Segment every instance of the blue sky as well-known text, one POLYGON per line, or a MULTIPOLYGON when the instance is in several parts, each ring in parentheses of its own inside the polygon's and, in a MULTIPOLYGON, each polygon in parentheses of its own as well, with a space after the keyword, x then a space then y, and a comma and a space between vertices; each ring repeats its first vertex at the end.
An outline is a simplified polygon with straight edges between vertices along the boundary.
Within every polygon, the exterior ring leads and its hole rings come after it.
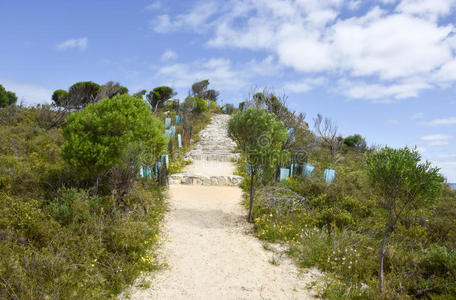
POLYGON ((23 1, 1 0, 0 35, 3 39, 0 53, 0 83, 17 93, 21 101, 28 105, 49 102, 53 90, 68 87, 76 81, 91 80, 100 83, 117 81, 134 91, 167 84, 179 91, 178 97, 185 98, 192 82, 210 78, 212 87, 221 91, 221 98, 226 102, 238 103, 247 97, 252 90, 267 87, 280 94, 286 93, 290 107, 305 114, 310 125, 318 112, 336 121, 342 136, 360 132, 370 144, 394 146, 417 146, 424 157, 442 168, 442 172, 452 183, 456 181, 456 0, 293 0, 155 1, 150 0, 130 1, 23 1))

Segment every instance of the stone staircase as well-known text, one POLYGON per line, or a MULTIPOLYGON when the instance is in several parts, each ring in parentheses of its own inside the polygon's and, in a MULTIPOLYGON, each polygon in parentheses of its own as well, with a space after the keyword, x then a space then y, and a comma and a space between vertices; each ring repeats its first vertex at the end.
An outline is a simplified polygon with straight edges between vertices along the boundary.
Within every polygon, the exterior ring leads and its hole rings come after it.
POLYGON ((192 164, 186 167, 182 173, 169 175, 169 184, 183 184, 206 185, 210 185, 233 186, 237 185, 241 182, 242 177, 233 174, 235 167, 234 163, 239 157, 239 153, 232 153, 236 145, 227 135, 227 126, 230 116, 228 115, 214 115, 207 127, 200 132, 200 140, 191 151, 186 154, 186 158, 192 160, 192 164))

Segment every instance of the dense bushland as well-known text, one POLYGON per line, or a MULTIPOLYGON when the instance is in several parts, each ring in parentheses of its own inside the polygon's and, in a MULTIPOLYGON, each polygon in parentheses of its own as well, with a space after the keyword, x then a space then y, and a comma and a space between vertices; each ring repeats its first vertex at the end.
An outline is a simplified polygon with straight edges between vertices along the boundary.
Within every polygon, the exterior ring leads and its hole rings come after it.
MULTIPOLYGON (((322 296, 330 299, 415 298, 449 299, 456 297, 456 227, 454 220, 456 213, 456 193, 443 183, 437 184, 440 191, 437 195, 429 194, 402 211, 396 225, 389 230, 384 255, 384 289, 381 295, 378 290, 379 274, 379 254, 388 218, 389 206, 385 198, 372 183, 368 170, 368 155, 379 153, 379 149, 367 149, 362 137, 355 135, 346 141, 337 134, 337 127, 331 120, 320 117, 315 120, 315 133, 310 130, 306 122, 297 122, 301 119, 285 107, 283 99, 263 93, 242 105, 262 108, 273 115, 289 128, 295 128, 288 141, 282 143, 282 150, 290 153, 287 159, 275 164, 276 168, 289 167, 292 162, 299 165, 310 163, 316 168, 311 175, 303 176, 301 167, 295 169, 295 175, 280 182, 277 177, 260 177, 254 182, 256 189, 253 214, 256 234, 259 238, 272 242, 286 243, 289 247, 289 253, 304 267, 316 266, 325 273, 321 281, 315 283, 322 296), (325 183, 323 171, 327 168, 336 169, 336 180, 330 184, 325 183)), ((245 192, 245 203, 247 207, 250 188, 250 177, 247 154, 238 164, 238 172, 245 177, 242 187, 245 192)), ((416 195, 407 193, 417 191, 423 187, 412 185, 401 191, 405 201, 416 195)), ((419 177, 411 178, 405 171, 405 182, 411 182, 419 177)), ((415 151, 404 149, 405 153, 413 153, 415 158, 419 156, 415 151)), ((387 168, 388 174, 397 175, 387 168)), ((420 172, 427 170, 419 166, 420 172)))
POLYGON ((166 207, 164 197, 167 172, 178 172, 188 163, 183 156, 198 138, 198 132, 208 124, 212 113, 222 111, 216 102, 218 91, 207 89, 209 80, 195 84, 194 94, 181 103, 176 99, 171 99, 175 94, 172 88, 165 86, 154 88, 148 93, 144 90, 129 96, 128 89, 113 81, 100 85, 89 81, 76 83, 67 90, 56 90, 52 96, 53 104, 28 108, 14 105, 15 97, 13 93, 4 91, 5 108, 0 109, 0 299, 112 299, 143 272, 152 271, 159 267, 155 254, 160 238, 160 222, 166 207), (159 177, 140 178, 140 166, 153 166, 164 154, 169 154, 169 169, 162 165, 159 177), (165 118, 170 118, 175 134, 165 137, 165 118), (178 147, 177 133, 181 135, 182 147, 178 147))
POLYGON ((12 106, 0 110, 0 299, 104 299, 112 297, 144 271, 154 270, 157 266, 153 250, 159 235, 159 223, 165 208, 163 197, 163 188, 151 181, 134 180, 120 208, 117 195, 111 193, 112 175, 106 175, 100 183, 104 188, 97 193, 92 192, 93 182, 85 180, 81 173, 63 159, 62 150, 65 141, 62 135, 62 128, 47 128, 56 112, 44 107, 28 108, 12 106))

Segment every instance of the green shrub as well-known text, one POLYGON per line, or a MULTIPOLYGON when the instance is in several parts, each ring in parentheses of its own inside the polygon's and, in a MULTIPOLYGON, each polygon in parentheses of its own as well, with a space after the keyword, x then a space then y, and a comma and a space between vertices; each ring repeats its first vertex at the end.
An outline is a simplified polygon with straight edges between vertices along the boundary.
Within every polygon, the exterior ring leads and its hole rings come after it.
POLYGON ((210 109, 207 106, 207 102, 208 101, 197 98, 196 97, 194 112, 199 113, 207 112, 210 109))
POLYGON ((8 107, 0 111, 0 299, 107 299, 112 298, 136 279, 141 272, 155 270, 158 266, 154 250, 158 244, 160 222, 165 209, 163 190, 152 182, 135 180, 130 190, 124 197, 124 206, 120 209, 116 207, 116 196, 109 193, 96 195, 85 189, 80 188, 78 176, 68 169, 61 156, 62 137, 60 128, 47 130, 40 125, 41 108, 8 107))
MULTIPOLYGON (((378 252, 387 214, 382 206, 382 199, 374 194, 365 171, 366 162, 365 157, 356 151, 347 151, 335 166, 337 179, 329 185, 324 182, 323 171, 328 165, 325 156, 318 151, 309 153, 309 162, 317 168, 311 176, 298 176, 264 187, 260 181, 256 183, 258 192, 255 197, 254 217, 256 234, 259 238, 272 242, 281 242, 289 245, 289 254, 297 259, 303 267, 316 267, 325 273, 323 279, 318 281, 316 289, 322 297, 329 299, 406 299, 410 298, 453 299, 456 294, 454 282, 456 272, 454 268, 456 229, 454 221, 456 214, 456 193, 446 188, 434 201, 424 201, 421 206, 415 206, 402 215, 395 228, 390 234, 385 252, 384 270, 386 286, 382 297, 378 293, 378 252), (280 197, 276 197, 281 205, 263 199, 271 198, 273 189, 284 190, 280 197), (300 205, 288 205, 294 201, 300 205), (262 191, 270 194, 265 198, 262 191)), ((245 162, 241 161, 238 165, 238 173, 244 177, 241 187, 244 191, 244 203, 246 206, 249 189, 249 178, 246 173, 245 162)))
POLYGON ((122 152, 133 142, 142 142, 150 155, 151 161, 163 153, 167 144, 167 139, 164 134, 164 125, 151 115, 146 103, 140 99, 127 95, 119 95, 111 99, 106 98, 100 102, 89 105, 83 110, 72 114, 68 117, 68 121, 63 133, 65 140, 63 155, 67 162, 85 178, 89 180, 98 179, 114 166, 120 162, 122 152))

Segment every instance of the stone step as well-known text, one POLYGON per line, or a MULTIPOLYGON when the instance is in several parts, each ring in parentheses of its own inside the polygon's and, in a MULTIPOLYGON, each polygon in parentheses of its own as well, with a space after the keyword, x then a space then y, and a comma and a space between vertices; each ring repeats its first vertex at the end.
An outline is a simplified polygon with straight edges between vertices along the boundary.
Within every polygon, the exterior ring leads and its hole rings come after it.
POLYGON ((235 161, 239 159, 240 155, 236 153, 214 153, 194 152, 191 152, 187 153, 186 158, 194 160, 202 160, 213 161, 228 162, 235 161))
POLYGON ((220 146, 213 145, 211 146, 207 145, 209 146, 198 146, 191 150, 191 151, 198 152, 214 152, 229 153, 233 153, 232 149, 220 146))
POLYGON ((170 185, 185 184, 191 185, 220 186, 236 186, 240 184, 242 180, 241 176, 234 175, 220 176, 210 176, 198 174, 191 174, 180 173, 176 174, 173 174, 168 177, 170 185))

